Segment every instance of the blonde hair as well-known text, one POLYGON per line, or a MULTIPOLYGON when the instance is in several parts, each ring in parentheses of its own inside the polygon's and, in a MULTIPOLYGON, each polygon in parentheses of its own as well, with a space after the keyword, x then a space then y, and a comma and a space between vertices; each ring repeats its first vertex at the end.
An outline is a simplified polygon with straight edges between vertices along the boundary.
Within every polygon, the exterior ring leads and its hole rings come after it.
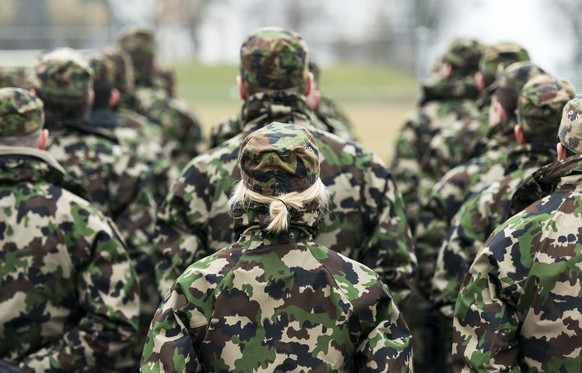
POLYGON ((228 208, 229 212, 233 212, 239 203, 250 202, 256 202, 269 206, 269 212, 271 220, 266 229, 271 232, 279 232, 288 230, 289 222, 289 208, 300 210, 307 204, 313 201, 317 203, 320 211, 324 211, 328 209, 329 203, 329 191, 319 177, 316 182, 310 187, 304 191, 300 192, 293 192, 276 196, 266 196, 251 190, 244 186, 242 181, 237 183, 233 190, 232 195, 228 202, 228 208))

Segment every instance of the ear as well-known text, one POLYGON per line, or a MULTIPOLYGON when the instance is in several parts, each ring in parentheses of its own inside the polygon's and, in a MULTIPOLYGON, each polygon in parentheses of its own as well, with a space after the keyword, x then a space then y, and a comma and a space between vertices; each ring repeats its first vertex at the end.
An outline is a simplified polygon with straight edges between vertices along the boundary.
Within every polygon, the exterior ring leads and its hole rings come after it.
POLYGON ((303 93, 305 97, 309 97, 314 85, 314 77, 312 73, 308 73, 305 84, 305 88, 303 93))
POLYGON ((517 123, 514 127, 514 133, 516 140, 519 145, 523 145, 527 143, 526 142, 524 136, 523 128, 518 124, 517 123))
POLYGON ((476 86, 479 91, 479 92, 483 92, 485 89, 485 81, 482 73, 478 71, 478 72, 475 73, 474 78, 476 86))
POLYGON ((248 98, 248 92, 240 75, 237 75, 236 78, 237 85, 239 93, 240 98, 244 101, 246 101, 248 98))
POLYGON ((566 157, 566 150, 564 146, 560 143, 557 143, 556 147, 558 160, 563 161, 566 157))
POLYGON ((113 108, 116 107, 120 100, 121 95, 120 91, 116 88, 112 88, 110 94, 108 105, 109 108, 113 108))
POLYGON ((39 138, 38 148, 41 150, 45 150, 48 142, 48 137, 49 133, 48 129, 42 129, 40 133, 39 138))

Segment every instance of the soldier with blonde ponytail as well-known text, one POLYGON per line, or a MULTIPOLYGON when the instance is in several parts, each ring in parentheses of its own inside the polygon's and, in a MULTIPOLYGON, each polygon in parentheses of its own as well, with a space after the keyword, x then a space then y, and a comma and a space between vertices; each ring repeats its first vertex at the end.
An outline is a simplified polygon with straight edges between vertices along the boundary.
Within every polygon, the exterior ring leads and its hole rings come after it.
POLYGON ((412 371, 411 335, 387 287, 374 270, 313 241, 320 222, 328 208, 328 192, 320 177, 319 149, 312 134, 303 126, 289 123, 271 123, 248 135, 240 145, 239 158, 241 177, 228 202, 229 211, 234 218, 234 230, 238 237, 236 242, 192 264, 178 278, 160 306, 152 321, 142 359, 141 372, 210 371, 253 371, 259 367, 263 371, 365 371, 369 372, 412 371))

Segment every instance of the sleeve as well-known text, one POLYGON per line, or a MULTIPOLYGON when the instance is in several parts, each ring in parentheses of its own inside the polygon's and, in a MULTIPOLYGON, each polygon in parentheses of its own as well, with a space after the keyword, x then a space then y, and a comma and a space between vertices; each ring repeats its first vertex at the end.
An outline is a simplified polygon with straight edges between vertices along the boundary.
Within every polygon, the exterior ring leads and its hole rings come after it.
MULTIPOLYGON (((97 230, 92 242, 90 261, 79 270, 76 278, 78 289, 80 307, 83 311, 79 320, 73 327, 63 334, 62 338, 30 355, 20 365, 34 371, 62 370, 67 371, 80 371, 89 367, 108 367, 122 349, 133 343, 137 332, 140 301, 138 281, 123 244, 104 220, 98 219, 101 230, 96 228, 94 215, 87 220, 77 219, 76 233, 82 235, 97 230)), ((79 237, 74 241, 77 245, 82 241, 83 237, 79 237)))
POLYGON ((417 264, 416 256, 414 251, 410 229, 405 211, 402 197, 393 180, 391 175, 385 168, 380 159, 374 156, 371 168, 367 173, 369 179, 367 180, 369 195, 365 196, 365 200, 370 201, 366 215, 374 218, 370 221, 371 225, 367 231, 369 235, 367 247, 358 260, 374 270, 390 288, 398 304, 410 295, 417 264))
POLYGON ((190 164, 174 185, 170 193, 159 210, 156 225, 154 239, 157 260, 156 269, 156 280, 159 293, 163 296, 187 267, 198 259, 205 257, 209 255, 206 241, 209 210, 209 204, 204 202, 210 200, 205 183, 206 179, 194 165, 190 164))
POLYGON ((195 273, 190 273, 180 277, 165 299, 161 304, 152 321, 149 329, 141 361, 141 372, 200 372, 204 370, 199 359, 197 346, 202 338, 208 323, 207 318, 210 311, 209 305, 204 301, 208 299, 207 292, 193 292, 190 288, 196 287, 197 290, 201 290, 196 284, 197 279, 203 282, 203 277, 195 273), (196 298, 192 293, 204 295, 196 298))
MULTIPOLYGON (((364 335, 362 341, 356 349, 356 368, 358 372, 412 372, 412 337, 404 320, 385 285, 379 283, 381 289, 377 301, 373 306, 374 319, 369 322, 361 320, 364 335)), ((371 295, 367 292, 366 296, 371 295)))
POLYGON ((500 231, 489 240, 483 250, 478 254, 460 291, 455 307, 453 330, 453 368, 457 371, 463 370, 478 371, 519 371, 519 355, 517 339, 520 323, 515 305, 518 300, 515 294, 519 293, 518 289, 519 284, 504 274, 503 267, 513 265, 502 260, 512 260, 519 251, 519 244, 511 244, 511 237, 507 236, 504 231, 500 231), (512 295, 508 296, 503 289, 513 289, 512 295), (500 256, 502 261, 497 261, 500 256))

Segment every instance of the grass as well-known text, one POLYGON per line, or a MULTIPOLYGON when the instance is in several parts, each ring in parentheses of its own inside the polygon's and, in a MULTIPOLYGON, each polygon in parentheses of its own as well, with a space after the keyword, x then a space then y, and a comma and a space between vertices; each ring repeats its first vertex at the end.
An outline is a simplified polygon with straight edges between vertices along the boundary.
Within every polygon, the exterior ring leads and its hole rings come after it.
MULTIPOLYGON (((352 121, 361 143, 376 153, 386 162, 390 160, 396 135, 403 122, 405 114, 414 107, 418 85, 416 79, 411 75, 382 66, 348 65, 325 66, 322 72, 320 86, 325 95, 334 99, 346 112, 352 121)), ((214 124, 240 110, 241 104, 235 84, 235 78, 239 68, 235 65, 206 65, 195 62, 184 62, 172 65, 177 77, 179 95, 186 100, 199 116, 207 133, 214 124)))

